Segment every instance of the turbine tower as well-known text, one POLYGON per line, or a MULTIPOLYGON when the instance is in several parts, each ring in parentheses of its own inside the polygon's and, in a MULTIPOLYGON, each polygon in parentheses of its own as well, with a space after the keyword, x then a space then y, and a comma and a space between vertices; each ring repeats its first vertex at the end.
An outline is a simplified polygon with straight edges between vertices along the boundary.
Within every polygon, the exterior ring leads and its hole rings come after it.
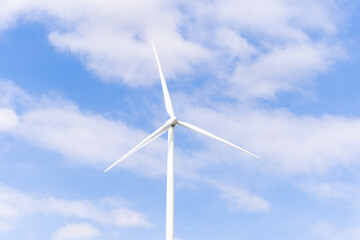
POLYGON ((163 134, 168 130, 168 144, 167 167, 167 180, 166 203, 166 240, 174 240, 174 127, 178 125, 182 126, 227 144, 255 157, 255 158, 259 158, 259 157, 248 151, 219 137, 200 128, 189 123, 178 120, 174 113, 171 100, 166 83, 155 47, 153 41, 151 41, 157 63, 158 68, 160 76, 163 93, 165 104, 166 109, 170 119, 165 122, 165 124, 151 134, 132 149, 122 157, 116 161, 103 172, 108 171, 120 162, 141 148, 157 138, 163 134))

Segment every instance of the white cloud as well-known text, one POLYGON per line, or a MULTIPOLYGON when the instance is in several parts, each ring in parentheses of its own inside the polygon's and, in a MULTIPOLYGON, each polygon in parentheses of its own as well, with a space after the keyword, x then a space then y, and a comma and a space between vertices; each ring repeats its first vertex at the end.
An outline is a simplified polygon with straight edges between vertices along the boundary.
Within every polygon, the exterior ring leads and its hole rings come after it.
POLYGON ((91 224, 87 223, 75 223, 73 224, 69 224, 65 226, 60 228, 55 232, 52 235, 52 239, 55 240, 88 240, 92 239, 101 235, 100 231, 96 228, 94 228, 91 224))
MULTIPOLYGON (((284 109, 273 110, 269 109, 263 109, 251 110, 238 105, 219 105, 217 110, 201 107, 194 107, 188 100, 183 98, 183 107, 180 115, 183 120, 193 123, 242 147, 260 156, 260 160, 246 158, 246 160, 262 169, 289 174, 308 174, 316 172, 326 172, 335 167, 359 166, 360 150, 357 146, 360 141, 360 118, 347 118, 343 116, 333 116, 325 114, 321 116, 298 116, 284 109)), ((231 151, 225 146, 206 138, 201 138, 208 148, 203 152, 208 152, 204 158, 199 155, 199 161, 206 162, 210 165, 219 162, 235 163, 247 156, 236 151, 231 151)))
POLYGON ((9 80, 5 80, 0 78, 0 107, 3 108, 14 108, 18 106, 19 104, 24 107, 29 105, 31 103, 32 99, 30 96, 17 86, 11 81, 9 80))
POLYGON ((112 214, 115 224, 126 227, 138 226, 151 227, 151 224, 148 223, 144 217, 144 215, 138 213, 130 210, 126 208, 119 208, 113 211, 112 210, 112 214))
POLYGON ((3 220, 8 220, 15 219, 20 217, 25 213, 31 210, 36 204, 36 200, 31 196, 27 194, 22 193, 14 189, 3 184, 0 184, 0 219, 3 220))
POLYGON ((6 108, 0 108, 0 131, 10 130, 16 126, 18 122, 18 119, 16 113, 10 109, 6 108))
POLYGON ((305 86, 316 76, 320 73, 326 72, 333 62, 342 59, 346 56, 336 36, 338 25, 342 23, 341 11, 334 1, 294 1, 270 0, 245 1, 228 0, 224 1, 199 1, 195 3, 187 1, 188 10, 194 21, 187 25, 191 30, 188 34, 198 41, 209 43, 214 51, 215 48, 218 61, 211 67, 220 71, 220 79, 224 79, 223 88, 230 84, 224 95, 231 95, 239 99, 258 98, 273 98, 277 93, 287 91, 295 91, 305 86), (215 36, 215 43, 209 39, 209 35, 215 36))
MULTIPOLYGON (((244 159, 252 165, 268 171, 281 172, 287 174, 308 174, 316 172, 325 172, 335 167, 359 166, 360 151, 357 146, 360 141, 360 120, 356 118, 349 118, 326 115, 314 117, 310 116, 297 116, 286 110, 251 110, 235 105, 220 105, 221 110, 213 110, 202 107, 194 107, 189 98, 183 98, 179 114, 183 120, 193 123, 241 146, 260 156, 260 160, 251 159, 237 151, 229 151, 228 147, 220 143, 204 138, 199 142, 205 145, 205 149, 197 149, 189 153, 176 148, 177 155, 184 160, 176 162, 178 177, 201 183, 200 176, 206 176, 206 170, 216 168, 219 163, 236 164, 240 159, 244 159)), ((55 101, 55 103, 42 104, 36 103, 24 113, 20 115, 17 127, 8 132, 26 139, 32 144, 61 153, 70 161, 80 162, 84 164, 99 164, 103 167, 126 152, 148 135, 145 131, 128 126, 122 122, 108 119, 96 114, 82 112, 73 104, 68 101, 55 101)), ((151 145, 136 153, 136 157, 123 162, 120 166, 137 172, 147 176, 165 175, 166 140, 160 138, 151 145)), ((266 200, 249 193, 245 190, 232 191, 232 186, 226 186, 230 188, 218 188, 223 197, 234 205, 238 204, 237 209, 267 209, 266 200), (251 207, 251 202, 255 202, 255 207, 251 207)), ((219 184, 224 182, 221 177, 217 179, 219 184)), ((137 219, 137 215, 133 215, 133 219, 137 219)))
POLYGON ((53 197, 39 196, 32 194, 24 193, 3 184, 0 184, 0 221, 4 227, 4 229, 11 229, 6 227, 10 227, 12 223, 16 220, 35 213, 50 214, 69 218, 73 218, 91 221, 119 227, 136 227, 149 228, 151 225, 144 214, 134 211, 123 206, 113 198, 110 205, 109 199, 97 201, 81 200, 70 200, 58 199, 53 197))
MULTIPOLYGON (((238 186, 240 184, 236 184, 223 180, 227 177, 217 174, 212 174, 210 179, 206 175, 208 174, 201 173, 200 175, 201 170, 195 168, 195 170, 190 167, 187 173, 180 172, 180 176, 189 181, 206 184, 215 188, 219 191, 220 198, 224 200, 228 207, 232 211, 245 211, 255 213, 259 213, 266 212, 270 211, 270 204, 267 200, 262 197, 251 192, 242 187, 238 186)), ((214 159, 205 158, 206 160, 210 160, 207 167, 213 167, 219 170, 219 168, 210 161, 214 159)), ((180 187, 187 187, 191 189, 195 189, 193 185, 188 186, 188 183, 180 183, 180 187)), ((193 155, 190 160, 194 162, 202 161, 202 157, 196 158, 195 159, 193 155)))
POLYGON ((356 226, 344 229, 338 229, 335 224, 323 223, 319 222, 321 223, 314 224, 312 227, 311 232, 314 237, 310 239, 314 239, 318 240, 320 239, 327 240, 355 240, 359 239, 360 233, 360 226, 356 226))
MULTIPOLYGON (((24 138, 31 144, 58 152, 66 157, 67 161, 104 167, 126 152, 149 134, 144 131, 127 126, 124 122, 107 119, 98 114, 86 113, 79 110, 76 105, 66 100, 59 98, 54 99, 50 96, 42 96, 38 102, 29 97, 33 105, 29 106, 24 113, 20 114, 17 127, 8 131, 14 136, 24 138)), ((178 176, 185 180, 208 184, 219 189, 221 196, 231 205, 233 210, 262 211, 267 208, 267 202, 260 197, 254 195, 245 190, 227 186, 213 181, 204 181, 200 173, 201 169, 211 166, 212 162, 200 160, 205 156, 213 159, 215 155, 206 155, 206 152, 199 151, 189 154, 177 148, 175 153, 183 160, 175 162, 178 176)), ((43 203, 38 211, 53 213, 67 217, 74 217, 105 222, 112 221, 121 226, 151 226, 146 220, 143 215, 125 208, 118 208, 106 211, 87 201, 67 201, 49 197, 40 199, 43 203)), ((136 153, 136 157, 123 162, 119 166, 136 172, 146 176, 156 176, 165 174, 166 162, 166 140, 160 138, 149 146, 136 153)), ((12 205, 2 208, 8 211, 12 210, 12 205)), ((15 213, 20 209, 14 208, 15 213)), ((25 210, 30 207, 24 206, 25 210)), ((30 203, 30 200, 24 202, 30 203)))
POLYGON ((224 186, 219 187, 219 188, 221 192, 221 197, 226 200, 226 201, 229 205, 229 207, 233 210, 246 210, 252 212, 256 212, 269 211, 270 209, 269 202, 264 199, 263 198, 250 193, 243 189, 233 187, 225 186, 224 186))
MULTIPOLYGON (((18 127, 14 133, 41 147, 59 152, 73 161, 79 161, 84 164, 109 163, 121 155, 121 149, 125 152, 146 136, 146 133, 137 129, 133 129, 120 122, 109 121, 98 115, 83 114, 75 108, 66 107, 38 109, 32 110, 24 114, 18 127)), ((42 211, 47 212, 49 207, 51 213, 59 209, 58 214, 65 216, 74 216, 88 219, 105 221, 108 219, 122 226, 150 226, 144 219, 142 215, 124 208, 117 209, 109 213, 99 212, 89 203, 63 201, 49 198, 44 199, 45 203, 42 211)), ((136 153, 136 158, 124 162, 119 166, 127 168, 147 176, 165 174, 166 145, 159 139, 159 143, 136 153)), ((213 182, 209 184, 219 189, 221 197, 227 202, 232 210, 244 210, 254 212, 266 211, 269 207, 265 200, 242 189, 230 187, 213 182)), ((177 155, 184 159, 177 166, 177 172, 180 177, 201 182, 197 171, 211 163, 196 165, 198 152, 190 156, 177 149, 177 155)))
POLYGON ((259 0, 250 2, 245 0, 227 0, 223 1, 215 0, 210 3, 206 1, 200 1, 194 9, 199 19, 206 20, 201 18, 203 16, 209 16, 212 14, 211 22, 224 24, 242 30, 246 30, 267 35, 277 39, 292 38, 302 36, 297 33, 309 30, 316 30, 323 33, 334 34, 337 30, 336 20, 332 14, 339 9, 336 5, 334 1, 323 1, 319 0, 313 1, 309 0, 303 1, 296 0, 291 2, 282 0, 259 0))
POLYGON ((120 81, 133 86, 141 84, 146 85, 153 83, 157 78, 157 72, 151 46, 149 40, 154 39, 162 59, 165 64, 167 76, 172 78, 177 72, 189 72, 192 64, 196 64, 209 56, 208 51, 200 45, 184 39, 177 30, 183 18, 180 12, 173 3, 162 0, 150 1, 121 1, 107 0, 102 2, 77 0, 73 1, 62 1, 55 4, 42 0, 24 0, 15 5, 10 1, 3 1, 0 7, 7 9, 4 13, 3 28, 21 18, 29 19, 35 21, 43 21, 50 26, 51 31, 49 35, 50 42, 59 49, 69 51, 81 58, 88 68, 108 81, 120 81), (175 59, 173 53, 177 53, 175 59))
POLYGON ((120 206, 113 208, 109 209, 107 205, 104 205, 102 201, 99 203, 94 203, 90 201, 74 201, 64 200, 52 198, 45 198, 41 200, 41 206, 38 207, 41 212, 47 213, 56 214, 66 217, 74 217, 91 220, 121 227, 139 227, 150 228, 152 225, 148 221, 146 216, 133 210, 120 206))
MULTIPOLYGON (((56 151, 67 157, 69 160, 91 165, 100 165, 104 168, 129 150, 148 135, 145 131, 128 126, 120 121, 113 121, 96 114, 87 114, 80 111, 73 105, 62 105, 45 108, 35 108, 25 113, 20 117, 20 121, 16 129, 11 132, 15 135, 20 136, 39 147, 56 151)), ((129 168, 146 175, 158 175, 164 173, 165 168, 163 155, 167 155, 160 147, 165 144, 165 140, 161 139, 152 144, 151 148, 145 148, 137 153, 137 158, 131 161, 124 161, 121 165, 122 167, 129 168)))
POLYGON ((249 60, 249 58, 259 53, 259 51, 252 45, 248 42, 248 40, 243 37, 235 31, 231 29, 226 27, 221 27, 223 28, 216 29, 216 31, 215 40, 219 47, 220 47, 222 54, 224 54, 228 57, 230 57, 232 61, 236 59, 237 58, 239 58, 243 60, 249 60))
POLYGON ((172 1, 158 0, 149 2, 144 0, 135 2, 110 0, 102 1, 65 0, 55 4, 44 0, 22 0, 15 3, 11 0, 1 1, 2 16, 0 20, 0 29, 11 28, 18 20, 37 21, 44 22, 49 28, 49 41, 58 49, 71 52, 80 58, 88 68, 107 81, 116 81, 132 86, 146 85, 159 82, 153 54, 149 41, 152 37, 155 40, 166 77, 172 79, 192 72, 193 68, 200 72, 217 75, 219 83, 232 85, 224 94, 240 98, 272 98, 280 91, 293 91, 301 88, 313 77, 327 70, 332 63, 344 57, 344 53, 337 38, 337 28, 342 22, 341 15, 341 10, 335 1, 292 1, 274 0, 238 1, 234 0, 218 1, 172 1))
MULTIPOLYGON (((140 129, 128 126, 124 122, 108 119, 98 114, 80 111, 74 103, 63 98, 53 93, 46 95, 34 97, 29 95, 10 81, 4 81, 0 80, 0 131, 6 132, 18 137, 24 138, 32 144, 44 149, 48 149, 58 152, 67 158, 69 162, 76 162, 91 165, 100 165, 104 168, 125 153, 135 145, 146 137, 148 133, 140 129)), ((162 149, 162 145, 166 145, 166 140, 160 138, 156 142, 152 143, 151 148, 147 147, 137 153, 137 158, 132 161, 126 161, 121 164, 122 167, 129 168, 146 175, 157 175, 165 173, 165 160, 166 153, 162 149)))
POLYGON ((13 225, 12 225, 9 223, 5 221, 0 221, 0 233, 3 232, 8 231, 12 229, 13 229, 13 225))
MULTIPOLYGON (((337 36, 340 20, 336 18, 339 8, 334 1, 313 0, 297 1, 273 0, 239 1, 233 0, 217 1, 181 1, 171 2, 163 0, 149 1, 89 1, 79 0, 50 2, 45 0, 5 0, 0 2, 0 30, 10 29, 20 21, 39 21, 45 23, 49 32, 48 38, 51 44, 61 51, 69 51, 80 59, 89 70, 100 76, 106 81, 116 81, 133 87, 156 83, 158 78, 153 54, 148 39, 153 38, 157 46, 166 77, 173 80, 183 74, 189 74, 195 69, 217 76, 217 83, 208 83, 209 91, 217 90, 219 85, 230 85, 221 94, 242 100, 252 98, 273 98, 280 92, 300 90, 319 74, 326 72, 332 64, 346 55, 337 36)), ((200 126, 250 150, 261 157, 259 167, 267 170, 292 174, 326 171, 337 166, 358 166, 360 153, 357 145, 360 141, 360 119, 340 116, 298 116, 286 110, 251 110, 236 106, 226 106, 221 110, 212 110, 188 104, 184 116, 200 126)), ((34 103, 24 111, 17 111, 16 104, 28 105, 31 101, 18 89, 9 86, 8 95, 3 95, 0 88, 0 100, 4 118, 0 125, 1 130, 26 139, 32 144, 58 152, 70 160, 94 165, 112 161, 124 153, 147 135, 145 131, 131 127, 120 121, 111 120, 97 114, 83 112, 72 103, 50 104, 46 106, 34 103)), ((37 197, 2 186, 0 190, 5 194, 0 197, 0 229, 10 229, 13 221, 34 211, 104 223, 114 222, 118 226, 150 226, 144 215, 123 207, 111 208, 95 201, 71 201, 47 197, 37 197)), ((178 163, 182 178, 194 179, 202 174, 201 169, 216 167, 217 162, 233 164, 245 155, 229 151, 204 138, 205 150, 192 153, 183 161, 178 163)), ((159 139, 150 149, 139 151, 136 158, 124 162, 121 166, 149 175, 157 175, 165 173, 165 140, 159 139)), ((235 209, 258 212, 270 210, 269 203, 261 197, 242 189, 220 184, 216 186, 224 200, 235 209)), ((348 198, 349 191, 340 191, 341 186, 320 184, 309 188, 310 192, 322 198, 348 198)), ((343 233, 335 233, 327 239, 355 239, 358 229, 343 233)), ((53 234, 65 236, 67 231, 76 232, 83 227, 75 224, 63 227, 53 234)), ((85 232, 90 229, 97 230, 90 225, 85 232)), ((183 157, 188 153, 180 152, 183 157)))
POLYGON ((108 120, 99 115, 93 114, 82 114, 76 107, 70 106, 54 106, 54 107, 30 110, 21 116, 21 123, 16 131, 20 135, 29 140, 43 147, 57 151, 68 157, 75 159, 86 159, 87 163, 112 159, 120 153, 116 150, 118 146, 128 146, 127 140, 124 136, 141 136, 141 131, 134 129, 130 129, 122 123, 108 120))
MULTIPOLYGON (((326 115, 314 117, 310 116, 297 116, 286 110, 252 110, 234 105, 219 105, 220 110, 213 110, 202 107, 194 107, 194 103, 188 103, 191 99, 187 97, 182 99, 182 108, 179 113, 182 119, 198 125, 255 153, 261 157, 257 162, 253 159, 247 162, 262 169, 289 174, 309 174, 315 172, 325 172, 335 167, 359 166, 360 119, 326 115)), ((144 131, 127 126, 124 122, 107 119, 97 114, 81 112, 73 103, 63 100, 57 100, 53 104, 50 97, 43 97, 47 103, 42 103, 31 100, 33 104, 23 114, 19 114, 19 120, 15 128, 7 131, 15 136, 19 136, 42 148, 53 150, 67 157, 69 161, 87 164, 105 166, 126 152, 149 134, 144 131)), ((200 142, 204 143, 205 149, 198 149, 190 153, 176 149, 177 154, 184 160, 177 162, 177 172, 181 178, 201 182, 199 176, 206 176, 206 169, 215 169, 219 163, 235 164, 244 158, 248 160, 247 156, 236 151, 229 151, 228 147, 222 144, 203 137, 200 142)), ((165 175, 166 140, 160 138, 151 145, 136 153, 136 157, 122 163, 121 167, 127 168, 147 176, 165 175)), ((267 209, 266 204, 253 198, 241 191, 223 191, 219 190, 223 196, 229 196, 224 198, 238 203, 241 209, 251 210, 252 207, 243 207, 251 201, 259 203, 259 209, 267 209)), ((218 183, 223 182, 220 176, 218 183)), ((133 214, 134 219, 138 218, 133 214)))
POLYGON ((332 202, 340 202, 338 201, 350 203, 352 208, 355 206, 360 207, 360 188, 354 185, 338 182, 323 182, 307 181, 296 185, 301 189, 301 190, 308 193, 312 197, 314 197, 321 201, 332 202))
POLYGON ((299 44, 292 44, 282 47, 278 47, 259 57, 256 61, 249 63, 239 63, 236 67, 232 75, 229 80, 232 95, 237 98, 243 99, 251 97, 255 97, 274 98, 277 92, 283 92, 297 90, 309 84, 312 77, 318 73, 327 71, 333 57, 328 55, 334 54, 341 56, 341 50, 334 48, 330 51, 330 47, 320 43, 315 44, 309 43, 301 43, 299 44))

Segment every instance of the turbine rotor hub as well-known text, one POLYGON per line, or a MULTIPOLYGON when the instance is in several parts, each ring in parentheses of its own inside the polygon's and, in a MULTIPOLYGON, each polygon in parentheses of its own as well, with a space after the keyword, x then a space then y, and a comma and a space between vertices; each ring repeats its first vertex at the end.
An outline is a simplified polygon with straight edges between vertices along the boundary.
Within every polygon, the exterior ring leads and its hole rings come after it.
POLYGON ((173 116, 175 117, 171 117, 169 120, 172 124, 172 126, 175 126, 178 122, 178 121, 177 117, 173 116))

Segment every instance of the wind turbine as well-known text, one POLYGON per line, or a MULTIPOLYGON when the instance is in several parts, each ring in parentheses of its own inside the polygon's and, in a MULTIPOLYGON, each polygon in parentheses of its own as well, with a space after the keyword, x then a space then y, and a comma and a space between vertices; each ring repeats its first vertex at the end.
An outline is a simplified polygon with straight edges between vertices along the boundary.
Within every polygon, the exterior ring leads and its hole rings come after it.
POLYGON ((151 134, 132 149, 122 157, 116 161, 103 172, 108 171, 123 160, 141 148, 157 138, 163 134, 168 130, 168 145, 167 168, 167 180, 166 203, 166 240, 174 240, 174 127, 178 125, 182 126, 227 144, 255 157, 259 159, 259 157, 248 151, 217 136, 211 133, 189 123, 178 120, 174 113, 171 100, 166 83, 155 47, 153 41, 151 41, 157 63, 158 68, 160 76, 166 110, 169 115, 170 119, 165 122, 165 124, 151 134))

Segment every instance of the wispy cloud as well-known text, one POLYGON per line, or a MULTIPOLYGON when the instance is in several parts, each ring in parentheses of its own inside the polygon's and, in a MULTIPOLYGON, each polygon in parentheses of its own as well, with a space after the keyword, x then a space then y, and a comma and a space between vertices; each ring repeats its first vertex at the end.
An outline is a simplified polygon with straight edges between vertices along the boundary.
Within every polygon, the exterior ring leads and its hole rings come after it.
POLYGON ((87 223, 76 223, 72 224, 69 224, 65 226, 60 228, 52 234, 52 240, 88 240, 92 239, 101 235, 100 231, 96 228, 94 228, 91 224, 87 223))
POLYGON ((342 20, 339 8, 335 1, 299 1, 291 2, 276 0, 267 1, 259 0, 250 2, 229 0, 223 1, 182 1, 170 2, 162 0, 152 1, 123 2, 108 0, 99 3, 95 1, 69 0, 53 4, 46 1, 22 0, 15 4, 9 0, 1 2, 2 16, 0 23, 0 28, 8 29, 20 20, 45 22, 49 30, 49 41, 58 49, 71 52, 80 58, 89 69, 107 81, 115 81, 132 86, 149 85, 158 80, 153 54, 149 42, 151 38, 155 40, 164 66, 165 75, 170 79, 189 73, 196 69, 198 74, 204 73, 216 76, 220 85, 231 85, 225 93, 239 99, 256 98, 273 98, 278 92, 298 90, 305 86, 313 76, 326 71, 332 63, 346 56, 337 35, 338 27, 342 20))
POLYGON ((5 108, 11 108, 26 107, 32 103, 33 99, 33 98, 11 81, 9 80, 1 79, 0 77, 0 84, 1 82, 0 91, 0 107, 5 108))
POLYGON ((343 239, 351 240, 355 240, 359 238, 360 232, 360 227, 358 226, 351 227, 343 229, 340 229, 334 224, 320 222, 318 223, 313 225, 311 231, 311 232, 314 237, 310 239, 314 239, 335 240, 345 240, 343 239))
POLYGON ((0 232, 3 232, 8 231, 14 228, 11 224, 7 222, 2 220, 1 222, 0 220, 0 232))
MULTIPOLYGON (((219 104, 217 110, 206 107, 194 107, 193 104, 187 102, 187 98, 182 98, 184 106, 181 113, 183 118, 198 125, 216 134, 221 133, 223 137, 251 151, 255 152, 260 156, 261 168, 288 174, 309 174, 317 172, 326 172, 335 167, 359 166, 359 161, 360 151, 357 146, 360 141, 360 118, 347 118, 343 116, 328 115, 316 116, 304 115, 298 116, 285 109, 250 109, 237 104, 229 105, 219 104), (209 119, 203 122, 202 119, 209 119)), ((211 151, 211 156, 219 156, 218 159, 225 161, 239 158, 232 155, 227 158, 223 157, 235 152, 229 152, 221 151, 221 146, 216 147, 216 151, 212 151, 213 147, 213 141, 204 138, 202 141, 206 141, 209 146, 206 150, 211 151)))
MULTIPOLYGON (((236 105, 223 105, 216 110, 203 107, 195 107, 183 98, 182 107, 179 112, 183 118, 223 137, 256 153, 261 156, 261 165, 251 160, 255 165, 268 171, 275 171, 287 174, 309 174, 319 172, 326 172, 337 166, 359 166, 358 157, 360 153, 357 147, 360 134, 360 119, 326 115, 316 117, 308 116, 297 116, 286 110, 247 109, 236 105), (210 119, 204 122, 203 118, 210 119)), ((12 128, 6 128, 7 132, 15 136, 21 137, 42 148, 53 150, 62 154, 70 161, 104 167, 130 149, 138 142, 146 137, 148 133, 140 129, 130 127, 124 122, 107 119, 100 115, 80 111, 76 105, 67 100, 51 102, 51 98, 45 98, 47 103, 37 102, 25 112, 17 115, 11 110, 5 110, 14 119, 12 128)), ((205 174, 202 169, 215 168, 219 162, 231 164, 238 162, 239 156, 235 157, 235 151, 227 151, 227 147, 204 138, 201 142, 205 144, 206 151, 199 149, 190 153, 177 149, 177 154, 184 160, 176 164, 178 172, 182 178, 198 182, 199 176, 205 174)), ((153 145, 137 153, 137 157, 129 161, 124 161, 121 166, 147 176, 165 175, 165 162, 166 154, 163 150, 166 144, 164 139, 159 139, 153 145)), ((221 195, 233 200, 240 196, 245 196, 243 192, 229 191, 230 185, 226 188, 220 189, 221 195)), ((267 209, 266 201, 262 200, 261 209, 267 209)), ((251 209, 251 207, 238 207, 238 209, 251 209)), ((217 182, 224 183, 220 177, 217 182)))
POLYGON ((225 0, 227 1, 201 1, 185 4, 193 22, 189 23, 188 33, 197 41, 211 45, 214 53, 221 62, 215 61, 212 67, 218 71, 222 91, 230 84, 224 95, 231 95, 238 99, 245 100, 249 98, 274 98, 278 92, 296 91, 307 85, 313 77, 322 72, 326 72, 332 63, 346 56, 337 35, 338 25, 342 23, 340 7, 333 1, 295 1, 291 2, 275 0, 269 1, 259 0, 250 2, 244 1, 225 0), (231 47, 236 44, 237 48, 231 47), (210 32, 213 37, 209 37, 210 32), (211 39, 215 39, 215 44, 211 39))
MULTIPOLYGON (((32 144, 44 149, 48 149, 58 152, 64 156, 71 162, 75 162, 93 166, 97 165, 103 168, 118 158, 147 136, 147 132, 143 130, 128 126, 125 122, 108 119, 96 113, 84 112, 80 111, 77 105, 70 101, 55 95, 44 95, 38 98, 30 96, 10 81, 3 81, 0 87, 0 92, 3 97, 0 106, 5 106, 0 109, 0 132, 4 132, 27 140, 32 144), (27 101, 20 101, 25 98, 27 101)), ((151 176, 165 173, 165 166, 163 159, 166 154, 160 147, 165 144, 165 140, 159 139, 156 143, 152 144, 152 149, 144 149, 144 152, 139 152, 138 157, 133 161, 127 161, 120 166, 135 170, 140 173, 151 176)))
POLYGON ((343 58, 345 55, 341 49, 337 46, 328 46, 323 43, 300 42, 302 43, 290 43, 284 46, 280 46, 270 50, 267 53, 260 56, 254 61, 250 63, 243 62, 238 64, 235 68, 229 80, 231 88, 229 90, 234 97, 241 99, 257 97, 270 99, 275 97, 277 93, 281 92, 296 91, 309 84, 311 79, 319 73, 326 72, 333 61, 337 58, 343 58))
POLYGON ((14 4, 10 1, 2 2, 1 7, 3 11, 0 28, 6 29, 15 24, 20 19, 44 22, 50 26, 49 40, 56 48, 69 51, 81 58, 88 68, 108 81, 118 81, 133 86, 153 83, 157 75, 154 59, 149 39, 153 38, 160 47, 159 51, 162 55, 163 60, 167 63, 166 73, 170 77, 179 72, 186 72, 190 70, 190 66, 208 57, 208 50, 194 42, 185 40, 177 30, 184 18, 180 11, 176 8, 176 4, 161 0, 151 1, 140 1, 132 2, 108 0, 100 2, 94 1, 62 1, 56 4, 51 4, 46 1, 23 0, 14 4), (173 53, 177 53, 175 59, 173 53), (53 20, 49 22, 49 18, 53 20))
POLYGON ((123 227, 135 227, 148 228, 152 226, 145 215, 121 205, 120 203, 116 203, 115 198, 110 205, 108 199, 104 199, 95 201, 85 200, 67 200, 46 196, 39 196, 32 194, 22 192, 1 183, 0 188, 0 220, 3 231, 9 229, 16 227, 16 220, 23 218, 32 214, 49 214, 72 219, 78 219, 92 221, 95 223, 100 223, 112 226, 123 227))
POLYGON ((265 211, 265 212, 270 210, 270 205, 268 201, 245 190, 244 189, 226 186, 219 186, 219 189, 221 193, 221 197, 226 200, 226 201, 232 210, 236 211, 242 209, 244 209, 251 212, 261 212, 265 211))
MULTIPOLYGON (((50 97, 44 96, 38 101, 32 100, 33 104, 25 111, 17 116, 18 120, 13 128, 7 130, 12 136, 26 139, 30 143, 41 148, 53 150, 63 155, 68 161, 88 165, 104 167, 130 149, 149 134, 142 130, 130 127, 123 122, 107 119, 100 115, 80 111, 76 105, 67 100, 56 99, 54 102, 50 97)), ((176 153, 182 160, 176 163, 177 174, 182 180, 209 185, 218 189, 221 197, 227 202, 232 210, 244 210, 254 212, 261 212, 269 208, 266 200, 251 193, 247 190, 225 184, 221 178, 209 181, 204 181, 205 177, 201 170, 209 167, 213 168, 218 154, 210 155, 200 150, 192 153, 187 153, 177 148, 176 153), (204 157, 207 161, 201 161, 204 157)), ((164 139, 159 139, 149 147, 136 153, 136 158, 123 162, 120 166, 146 176, 154 176, 165 175, 166 143, 164 139)), ((63 202, 59 200, 48 199, 46 205, 54 209, 74 209, 70 213, 62 212, 63 215, 76 213, 81 216, 89 211, 85 209, 81 212, 81 203, 76 212, 76 203, 63 202)), ((121 225, 128 224, 136 224, 142 219, 141 215, 132 214, 132 218, 123 219, 115 217, 113 220, 121 225)), ((125 209, 116 210, 119 216, 131 214, 125 209)), ((94 218, 103 214, 96 214, 96 211, 92 210, 95 215, 85 217, 94 218)))
POLYGON ((16 113, 10 109, 6 108, 0 108, 0 131, 7 131, 13 128, 17 125, 18 121, 18 119, 16 113))
MULTIPOLYGON (((262 99, 273 100, 282 92, 300 91, 312 84, 318 75, 325 73, 337 62, 348 58, 339 33, 344 29, 342 8, 344 4, 334 0, 325 1, 321 0, 253 0, 172 1, 158 0, 153 1, 79 0, 48 1, 44 0, 2 0, 0 4, 0 33, 5 34, 19 24, 36 22, 44 25, 50 45, 60 52, 67 52, 78 58, 87 69, 107 82, 114 82, 132 87, 148 86, 159 82, 157 70, 149 40, 155 41, 168 82, 191 79, 202 85, 195 95, 188 88, 182 96, 171 95, 183 105, 176 111, 180 118, 198 125, 259 155, 261 160, 256 160, 211 140, 195 134, 191 136, 201 138, 200 144, 190 145, 191 150, 175 149, 180 161, 176 161, 177 178, 186 185, 206 184, 218 190, 220 196, 231 210, 270 214, 272 204, 260 193, 251 192, 256 184, 243 177, 250 184, 238 184, 224 173, 212 174, 221 165, 236 166, 233 171, 242 171, 241 166, 250 165, 258 170, 277 175, 281 172, 291 182, 294 176, 314 176, 339 168, 359 168, 360 118, 322 114, 316 116, 296 114, 287 109, 261 108, 253 104, 262 99)), ((68 162, 93 166, 102 170, 148 135, 148 131, 128 124, 123 120, 106 117, 66 99, 46 94, 34 98, 10 81, 0 80, 0 133, 33 146, 58 153, 68 162)), ((0 185, 0 232, 16 228, 17 221, 36 214, 57 216, 73 222, 53 232, 52 240, 77 239, 89 239, 100 237, 103 232, 101 226, 147 228, 153 226, 145 215, 118 203, 114 205, 103 199, 93 200, 71 200, 25 193, 4 185, 0 185)), ((160 137, 156 142, 136 153, 136 157, 123 162, 120 166, 143 176, 165 176, 166 140, 160 137)), ((359 197, 357 186, 332 181, 304 182, 297 187, 321 201, 347 202, 352 208, 359 197)), ((355 239, 359 234, 358 227, 342 230, 326 224, 314 226, 312 235, 326 239, 355 239)))
POLYGON ((309 194, 310 197, 314 197, 320 201, 331 202, 335 203, 338 202, 345 202, 353 207, 360 207, 360 189, 358 186, 347 183, 337 182, 322 182, 310 181, 306 181, 296 185, 303 191, 309 194))

